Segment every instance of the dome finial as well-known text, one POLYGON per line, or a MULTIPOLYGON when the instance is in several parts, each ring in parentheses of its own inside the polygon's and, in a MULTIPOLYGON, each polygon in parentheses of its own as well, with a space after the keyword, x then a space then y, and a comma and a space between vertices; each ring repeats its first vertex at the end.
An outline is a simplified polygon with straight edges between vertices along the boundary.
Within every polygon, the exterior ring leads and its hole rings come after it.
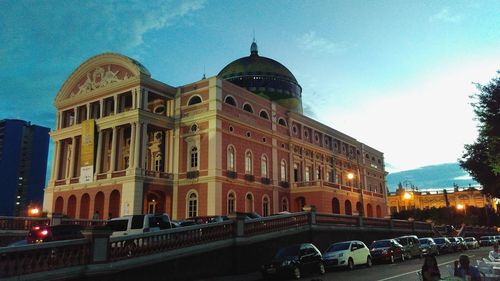
POLYGON ((258 48, 255 38, 255 29, 253 32, 253 43, 252 41, 250 52, 251 50, 251 55, 258 55, 258 48))

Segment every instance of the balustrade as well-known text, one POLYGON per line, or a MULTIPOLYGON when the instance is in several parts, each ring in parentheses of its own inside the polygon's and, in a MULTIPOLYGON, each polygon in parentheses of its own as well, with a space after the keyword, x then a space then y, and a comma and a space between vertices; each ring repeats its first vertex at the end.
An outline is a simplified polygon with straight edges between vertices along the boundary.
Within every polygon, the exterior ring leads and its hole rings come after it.
POLYGON ((0 216, 0 229, 3 230, 29 230, 35 225, 46 225, 50 224, 50 219, 48 218, 23 217, 8 217, 0 216))
POLYGON ((272 232, 308 225, 308 220, 309 214, 305 212, 288 215, 281 215, 274 217, 268 217, 256 220, 245 221, 244 226, 244 232, 245 236, 249 236, 266 233, 272 232))

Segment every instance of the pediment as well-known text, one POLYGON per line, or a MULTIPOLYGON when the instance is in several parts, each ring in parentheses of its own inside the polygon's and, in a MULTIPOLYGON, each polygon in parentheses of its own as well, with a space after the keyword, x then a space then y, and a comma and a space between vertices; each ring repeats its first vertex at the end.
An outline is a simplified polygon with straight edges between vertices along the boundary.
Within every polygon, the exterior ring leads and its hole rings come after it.
POLYGON ((105 54, 94 56, 83 63, 70 75, 61 88, 55 99, 56 106, 71 99, 79 99, 91 95, 96 91, 100 89, 123 83, 131 79, 138 78, 142 75, 150 77, 149 71, 137 61, 123 55, 112 53, 105 53, 105 54))

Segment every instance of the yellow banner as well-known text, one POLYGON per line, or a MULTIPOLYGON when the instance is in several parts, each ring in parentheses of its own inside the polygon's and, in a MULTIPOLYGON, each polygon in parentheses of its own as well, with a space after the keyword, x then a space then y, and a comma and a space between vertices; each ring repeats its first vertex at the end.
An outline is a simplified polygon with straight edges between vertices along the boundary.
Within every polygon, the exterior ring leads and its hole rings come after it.
POLYGON ((82 167, 89 166, 93 166, 94 160, 94 145, 95 123, 94 119, 90 119, 82 122, 82 133, 81 154, 80 162, 82 167))

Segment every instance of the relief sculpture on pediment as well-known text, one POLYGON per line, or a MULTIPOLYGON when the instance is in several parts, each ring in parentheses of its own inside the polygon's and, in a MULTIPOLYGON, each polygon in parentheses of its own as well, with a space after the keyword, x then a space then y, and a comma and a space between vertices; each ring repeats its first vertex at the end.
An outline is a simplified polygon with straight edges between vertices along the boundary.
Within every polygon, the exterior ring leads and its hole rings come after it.
POLYGON ((104 87, 112 83, 128 80, 132 76, 130 72, 123 68, 116 65, 108 65, 103 67, 99 66, 94 70, 86 74, 86 77, 82 78, 75 88, 71 92, 71 97, 82 94, 85 94, 97 89, 104 87))

